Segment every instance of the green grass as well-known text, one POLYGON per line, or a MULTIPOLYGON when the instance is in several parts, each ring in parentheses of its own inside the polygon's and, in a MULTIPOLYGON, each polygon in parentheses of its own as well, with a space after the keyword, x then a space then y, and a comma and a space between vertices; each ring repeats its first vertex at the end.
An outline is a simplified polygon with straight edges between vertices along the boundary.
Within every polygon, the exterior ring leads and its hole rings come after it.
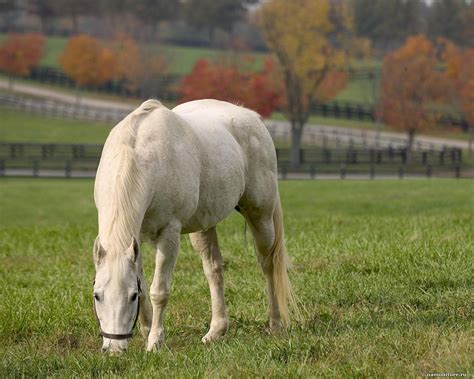
POLYGON ((63 119, 57 119, 9 110, 0 107, 0 118, 2 121, 0 124, 0 141, 5 142, 70 143, 94 143, 99 144, 104 142, 112 126, 105 123, 63 119))
MULTIPOLYGON (((0 377, 112 377, 203 377, 411 377, 442 372, 473 374, 473 273, 474 268, 472 224, 474 220, 473 182, 458 180, 386 181, 281 182, 280 187, 285 215, 287 244, 294 263, 293 284, 304 308, 303 319, 286 332, 275 337, 265 332, 265 298, 263 278, 258 269, 250 237, 245 241, 243 220, 235 213, 218 228, 225 261, 226 299, 230 316, 230 330, 224 339, 207 347, 199 342, 209 323, 209 297, 198 254, 192 251, 187 238, 183 238, 166 319, 166 345, 158 354, 145 354, 143 338, 135 336, 128 353, 120 357, 108 357, 100 353, 100 341, 91 307, 93 268, 91 251, 97 228, 92 196, 93 182, 85 180, 53 180, 1 179, 0 184, 0 285, 2 296, 0 307, 0 377)), ((153 251, 148 247, 143 250, 148 281, 153 269, 153 251)))

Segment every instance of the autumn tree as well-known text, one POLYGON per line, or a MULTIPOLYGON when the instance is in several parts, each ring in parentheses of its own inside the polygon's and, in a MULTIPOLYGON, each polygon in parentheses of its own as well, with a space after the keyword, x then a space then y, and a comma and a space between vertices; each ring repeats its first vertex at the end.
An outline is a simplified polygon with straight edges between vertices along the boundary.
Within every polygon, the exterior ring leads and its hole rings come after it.
POLYGON ((137 93, 138 91, 141 96, 147 96, 152 97, 163 91, 164 87, 169 86, 165 79, 168 63, 165 54, 158 49, 141 48, 132 37, 119 32, 111 43, 112 48, 116 57, 117 65, 116 79, 129 91, 137 93))
POLYGON ((442 58, 445 68, 444 75, 448 84, 448 91, 445 92, 447 99, 463 117, 467 120, 471 127, 474 127, 474 48, 471 48, 463 50, 455 45, 451 42, 445 39, 441 39, 440 42, 443 47, 442 58))
POLYGON ((145 65, 141 58, 141 54, 139 46, 133 38, 123 33, 117 33, 114 39, 111 43, 116 59, 116 74, 115 78, 123 84, 128 91, 136 91, 139 87, 144 75, 145 65))
POLYGON ((8 74, 10 79, 9 88, 13 89, 13 80, 15 76, 28 76, 33 68, 38 65, 43 55, 44 47, 44 37, 40 34, 20 34, 10 33, 0 48, 0 70, 8 74))
POLYGON ((205 59, 200 59, 196 63, 191 73, 184 77, 179 90, 182 102, 206 98, 211 98, 228 101, 241 104, 258 112, 264 117, 268 117, 274 110, 281 106, 282 102, 282 97, 281 84, 278 77, 275 74, 275 66, 271 59, 265 61, 263 69, 259 72, 247 72, 237 65, 223 61, 212 63, 205 59))
POLYGON ((383 64, 383 73, 381 105, 383 109, 383 118, 386 123, 407 133, 408 139, 407 150, 410 155, 416 133, 431 126, 435 121, 435 115, 430 106, 436 100, 441 98, 443 86, 443 75, 438 69, 439 62, 436 55, 436 49, 429 39, 422 35, 418 35, 408 38, 403 46, 385 57, 383 64))
POLYGON ((140 53, 141 67, 138 78, 139 83, 139 91, 141 96, 150 97, 157 97, 159 93, 163 93, 163 91, 168 89, 169 84, 164 79, 167 70, 168 64, 167 60, 164 54, 159 52, 148 49, 142 49, 140 53))
POLYGON ((99 85, 111 80, 116 76, 117 68, 115 56, 111 50, 103 45, 99 40, 85 34, 81 34, 70 38, 64 51, 59 58, 60 64, 64 72, 75 81, 77 86, 84 86, 99 85))
POLYGON ((345 2, 325 0, 297 0, 293 1, 277 0, 270 0, 262 5, 256 16, 257 22, 270 49, 276 57, 281 69, 286 97, 286 104, 283 110, 285 115, 291 123, 292 139, 292 151, 291 156, 293 165, 300 165, 300 149, 304 126, 308 120, 311 113, 311 108, 314 104, 331 99, 345 86, 346 80, 339 80, 346 77, 339 72, 345 66, 347 55, 347 39, 350 26, 350 19, 347 7, 345 2))

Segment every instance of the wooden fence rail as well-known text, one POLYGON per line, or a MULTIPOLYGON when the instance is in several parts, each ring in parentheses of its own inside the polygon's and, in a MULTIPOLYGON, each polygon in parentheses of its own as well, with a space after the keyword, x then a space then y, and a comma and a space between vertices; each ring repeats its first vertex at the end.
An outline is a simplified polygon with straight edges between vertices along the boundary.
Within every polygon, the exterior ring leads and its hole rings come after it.
MULTIPOLYGON (((397 176, 401 178, 405 176, 432 176, 469 177, 473 175, 473 170, 463 162, 462 150, 453 148, 440 151, 414 151, 410 154, 404 149, 366 149, 346 148, 334 149, 313 147, 302 149, 301 154, 301 165, 294 167, 290 161, 290 150, 280 148, 276 149, 280 173, 281 177, 285 178, 297 175, 314 178, 324 176, 334 176, 344 178, 350 175, 363 175, 373 178, 377 176, 397 176)), ((93 176, 97 168, 103 145, 87 144, 53 144, 31 143, 0 143, 0 175, 9 175, 38 176, 45 173, 54 173, 54 176, 93 176)))

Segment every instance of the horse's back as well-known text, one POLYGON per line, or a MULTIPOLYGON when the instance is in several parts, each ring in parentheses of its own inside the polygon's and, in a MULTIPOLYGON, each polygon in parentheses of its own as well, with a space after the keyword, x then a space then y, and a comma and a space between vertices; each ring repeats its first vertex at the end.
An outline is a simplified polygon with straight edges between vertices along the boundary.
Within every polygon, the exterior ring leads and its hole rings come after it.
MULTIPOLYGON (((210 137, 220 145, 222 139, 232 139, 232 146, 241 153, 243 164, 243 191, 240 196, 239 203, 245 203, 262 208, 273 208, 277 193, 277 169, 275 148, 271 137, 260 116, 254 111, 223 101, 207 99, 188 102, 176 107, 172 110, 186 120, 197 134, 210 137)), ((224 158, 225 154, 215 154, 218 160, 224 158)))

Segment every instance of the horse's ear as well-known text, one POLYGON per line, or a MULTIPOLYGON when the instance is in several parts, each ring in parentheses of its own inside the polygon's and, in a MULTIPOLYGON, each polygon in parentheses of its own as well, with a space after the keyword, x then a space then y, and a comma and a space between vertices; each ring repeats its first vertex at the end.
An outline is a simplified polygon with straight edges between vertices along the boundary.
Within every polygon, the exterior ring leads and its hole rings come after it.
POLYGON ((94 264, 95 262, 96 267, 99 266, 100 262, 102 261, 106 254, 106 252, 104 248, 102 246, 100 242, 99 236, 97 236, 94 243, 93 252, 94 264))
POLYGON ((130 246, 127 250, 126 253, 130 260, 135 263, 137 260, 139 252, 139 246, 138 242, 135 237, 132 237, 132 242, 130 246))

